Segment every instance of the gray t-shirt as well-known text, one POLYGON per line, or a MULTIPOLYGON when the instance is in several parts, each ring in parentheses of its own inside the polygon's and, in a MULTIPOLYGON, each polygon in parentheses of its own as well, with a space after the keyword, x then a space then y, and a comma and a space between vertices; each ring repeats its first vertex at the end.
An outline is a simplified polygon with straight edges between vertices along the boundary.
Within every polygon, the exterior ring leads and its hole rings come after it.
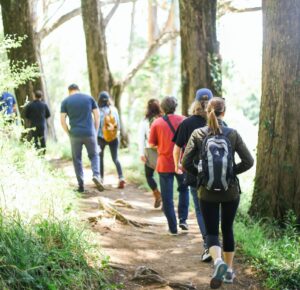
POLYGON ((89 95, 81 93, 76 93, 64 99, 61 105, 61 113, 65 113, 68 115, 70 127, 70 135, 77 137, 88 137, 96 135, 94 124, 92 116, 92 110, 97 108, 97 104, 95 100, 89 95))

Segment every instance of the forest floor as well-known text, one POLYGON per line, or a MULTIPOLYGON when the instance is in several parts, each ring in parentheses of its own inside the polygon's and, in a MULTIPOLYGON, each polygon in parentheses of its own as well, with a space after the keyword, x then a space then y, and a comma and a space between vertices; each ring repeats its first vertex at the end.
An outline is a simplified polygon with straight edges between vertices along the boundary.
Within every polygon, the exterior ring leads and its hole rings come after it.
MULTIPOLYGON (((104 254, 110 256, 110 263, 115 270, 114 279, 116 283, 122 283, 124 288, 128 290, 145 289, 210 289, 209 284, 213 268, 212 263, 204 263, 200 261, 203 242, 199 232, 194 213, 190 211, 188 223, 190 228, 187 234, 181 234, 177 236, 168 236, 167 231, 167 226, 165 217, 161 209, 153 209, 153 198, 151 192, 139 189, 137 185, 127 184, 125 189, 117 189, 117 180, 115 176, 107 175, 104 183, 106 190, 102 192, 98 192, 92 182, 87 183, 85 187, 86 191, 79 200, 80 208, 78 214, 82 220, 88 222, 96 237, 96 242, 104 254), (106 211, 99 209, 101 201, 109 210, 111 205, 123 216, 134 223, 127 224, 117 219, 115 215, 111 215, 106 211), (148 276, 143 279, 132 280, 137 269, 142 266, 153 270, 158 274, 148 276), (122 201, 118 206, 114 203, 117 199, 122 201), (153 282, 153 277, 161 282, 153 282)), ((254 271, 238 253, 235 259, 235 266, 237 277, 232 285, 223 284, 222 289, 263 289, 254 271)), ((63 169, 72 186, 77 186, 71 161, 54 160, 55 166, 63 169)), ((90 170, 85 169, 85 181, 91 180, 90 170)))

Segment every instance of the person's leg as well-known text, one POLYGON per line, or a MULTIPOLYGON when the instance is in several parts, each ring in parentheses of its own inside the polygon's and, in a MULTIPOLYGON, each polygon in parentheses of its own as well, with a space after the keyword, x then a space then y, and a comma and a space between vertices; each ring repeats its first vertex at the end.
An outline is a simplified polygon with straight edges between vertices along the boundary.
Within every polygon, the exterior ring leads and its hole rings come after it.
POLYGON ((96 136, 90 136, 92 137, 88 137, 84 138, 84 144, 86 148, 88 155, 89 158, 91 162, 91 166, 93 174, 93 178, 92 179, 96 186, 99 191, 103 191, 104 189, 103 185, 100 179, 100 173, 99 154, 99 145, 98 147, 96 136))
POLYGON ((178 233, 177 228, 177 222, 174 208, 173 195, 173 188, 174 174, 170 173, 159 173, 159 177, 160 183, 161 193, 163 204, 163 210, 168 222, 169 227, 169 231, 174 234, 178 233))
POLYGON ((37 128, 37 132, 39 139, 40 147, 42 156, 43 155, 45 155, 46 151, 46 130, 43 128, 37 128))
POLYGON ((203 217, 202 212, 200 208, 199 200, 198 195, 197 188, 190 186, 190 191, 193 198, 193 199, 197 221, 201 235, 202 235, 204 243, 204 247, 207 248, 206 243, 206 229, 203 217))
POLYGON ((154 173, 154 169, 153 169, 145 164, 145 174, 147 182, 150 188, 152 189, 155 200, 154 204, 154 208, 156 208, 160 207, 161 203, 161 194, 159 190, 158 189, 157 184, 153 177, 154 173))
POLYGON ((100 176, 103 182, 104 172, 104 150, 107 143, 106 142, 103 138, 98 138, 98 142, 100 149, 100 176))
POLYGON ((99 149, 95 135, 91 137, 88 137, 84 138, 84 144, 86 148, 91 164, 91 168, 94 176, 100 177, 100 174, 99 149))
POLYGON ((153 176, 154 176, 154 168, 153 170, 150 166, 149 168, 145 163, 144 169, 145 167, 145 174, 147 182, 147 183, 151 189, 153 191, 157 189, 157 184, 153 176))
POLYGON ((221 214, 221 224, 223 239, 223 248, 224 260, 228 266, 228 270, 231 274, 232 275, 226 275, 229 277, 225 277, 225 282, 232 283, 234 278, 232 274, 233 271, 233 262, 235 250, 234 236, 233 229, 233 223, 235 218, 239 203, 239 197, 238 199, 230 202, 223 202, 221 205, 222 209, 221 214))
POLYGON ((177 181, 178 185, 178 189, 177 189, 179 193, 178 202, 178 209, 179 225, 180 225, 182 229, 187 230, 188 228, 186 221, 188 217, 189 199, 189 191, 188 187, 184 182, 184 174, 175 174, 177 181))
POLYGON ((110 150, 112 159, 116 167, 119 179, 121 180, 123 179, 123 175, 121 165, 118 159, 118 150, 119 142, 118 138, 112 141, 113 142, 108 143, 110 150))
POLYGON ((83 190, 84 182, 83 176, 82 159, 82 151, 83 143, 82 138, 78 137, 70 137, 71 145, 72 156, 74 168, 76 176, 78 183, 79 188, 82 188, 83 190))
POLYGON ((207 244, 210 253, 214 261, 214 272, 211 279, 210 284, 211 288, 215 289, 220 287, 222 283, 224 274, 226 273, 228 266, 223 262, 222 257, 222 253, 218 236, 219 232, 219 202, 211 202, 200 200, 200 206, 203 216, 206 228, 207 236, 207 244))

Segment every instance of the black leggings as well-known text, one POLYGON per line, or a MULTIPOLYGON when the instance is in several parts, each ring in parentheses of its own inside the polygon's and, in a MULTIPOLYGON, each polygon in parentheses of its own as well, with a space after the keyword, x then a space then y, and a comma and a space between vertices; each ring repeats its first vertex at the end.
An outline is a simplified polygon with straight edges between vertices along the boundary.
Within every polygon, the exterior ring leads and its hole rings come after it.
POLYGON ((154 176, 154 168, 153 170, 150 166, 149 168, 145 163, 145 174, 147 182, 149 186, 152 190, 153 192, 156 188, 157 190, 157 184, 153 176, 154 176))
POLYGON ((204 220, 207 232, 207 236, 206 240, 208 248, 215 246, 220 246, 219 238, 219 234, 220 206, 221 204, 221 225, 223 240, 223 250, 226 252, 233 252, 235 248, 233 229, 233 223, 235 218, 239 203, 239 198, 235 200, 227 202, 211 202, 200 200, 200 205, 204 220))

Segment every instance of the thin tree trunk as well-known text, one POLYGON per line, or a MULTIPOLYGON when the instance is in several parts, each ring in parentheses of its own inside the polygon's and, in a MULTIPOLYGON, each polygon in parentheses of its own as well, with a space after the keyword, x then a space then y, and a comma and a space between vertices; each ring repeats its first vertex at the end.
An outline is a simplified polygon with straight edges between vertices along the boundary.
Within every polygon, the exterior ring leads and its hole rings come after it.
POLYGON ((158 36, 159 32, 157 21, 157 1, 155 0, 148 0, 148 45, 150 46, 155 40, 158 36))
POLYGON ((180 12, 181 37, 182 71, 182 110, 183 114, 187 115, 189 106, 194 99, 196 90, 202 87, 206 87, 212 90, 214 94, 219 96, 222 94, 221 87, 221 72, 220 65, 219 46, 216 35, 216 0, 179 0, 180 12))
POLYGON ((300 217, 300 123, 299 119, 300 105, 300 68, 300 33, 300 2, 296 0, 285 1, 263 0, 263 53, 262 76, 262 92, 259 127, 259 135, 257 153, 257 162, 254 192, 250 212, 253 216, 268 217, 274 217, 281 220, 289 209, 294 211, 300 217))

